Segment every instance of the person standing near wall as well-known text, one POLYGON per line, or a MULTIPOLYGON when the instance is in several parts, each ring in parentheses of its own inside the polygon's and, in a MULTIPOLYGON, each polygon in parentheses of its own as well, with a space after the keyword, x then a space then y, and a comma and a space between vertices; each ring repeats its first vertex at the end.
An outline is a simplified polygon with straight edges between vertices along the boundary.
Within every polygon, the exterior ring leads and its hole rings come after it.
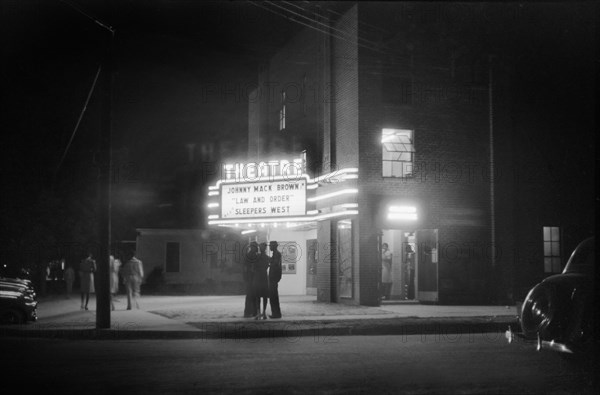
POLYGON ((254 294, 253 286, 254 264, 258 258, 258 244, 255 242, 251 242, 245 255, 242 269, 246 295, 245 299, 244 316, 246 318, 258 316, 258 307, 256 304, 256 298, 254 294))
POLYGON ((136 309, 139 309, 139 304, 138 300, 140 296, 140 290, 144 275, 143 266, 142 262, 135 257, 135 252, 132 252, 131 257, 123 267, 122 273, 127 291, 127 310, 131 310, 134 304, 136 309))
POLYGON ((392 279, 392 274, 391 276, 392 268, 392 254, 389 250, 389 246, 388 243, 383 243, 382 246, 382 291, 381 295, 382 299, 389 300, 391 295, 392 279))
POLYGON ((81 309, 88 310, 88 305, 90 293, 95 292, 94 285, 94 273, 96 270, 96 263, 91 253, 89 253, 87 257, 80 264, 79 272, 80 276, 81 309))
POLYGON ((279 300, 278 289, 278 284, 282 276, 282 260, 281 253, 277 250, 278 245, 277 241, 271 241, 269 245, 272 255, 270 259, 269 270, 269 298, 271 309, 271 313, 270 318, 280 318, 282 317, 279 300))
POLYGON ((261 319, 266 320, 267 318, 266 310, 267 306, 267 302, 270 294, 269 289, 269 280, 267 272, 269 265, 269 258, 266 253, 267 243, 260 243, 260 253, 254 264, 253 289, 256 302, 256 306, 258 314, 254 319, 261 319), (262 299, 262 312, 261 309, 261 297, 262 299))

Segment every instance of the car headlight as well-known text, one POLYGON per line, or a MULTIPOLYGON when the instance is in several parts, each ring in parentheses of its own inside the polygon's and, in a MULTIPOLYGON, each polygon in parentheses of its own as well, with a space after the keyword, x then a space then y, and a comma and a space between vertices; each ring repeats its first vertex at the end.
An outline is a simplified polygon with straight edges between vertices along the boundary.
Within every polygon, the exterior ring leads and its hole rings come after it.
POLYGON ((550 324, 554 316, 555 310, 554 292, 551 287, 546 284, 538 284, 528 294, 522 307, 521 320, 521 326, 523 331, 526 336, 533 336, 537 333, 543 334, 545 330, 550 324))

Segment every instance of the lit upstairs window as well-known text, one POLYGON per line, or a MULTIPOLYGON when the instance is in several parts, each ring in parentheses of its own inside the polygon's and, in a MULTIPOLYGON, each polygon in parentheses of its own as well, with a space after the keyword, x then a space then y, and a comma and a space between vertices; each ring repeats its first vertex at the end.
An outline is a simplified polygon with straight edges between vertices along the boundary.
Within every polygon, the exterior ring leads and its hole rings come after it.
POLYGON ((560 227, 543 227, 544 264, 544 271, 547 273, 557 273, 561 272, 560 240, 560 227))
POLYGON ((286 95, 285 91, 281 91, 281 108, 279 112, 279 127, 280 131, 284 131, 286 128, 286 95))
POLYGON ((390 129, 384 128, 382 131, 382 171, 383 177, 413 177, 414 154, 413 131, 402 129, 390 129))

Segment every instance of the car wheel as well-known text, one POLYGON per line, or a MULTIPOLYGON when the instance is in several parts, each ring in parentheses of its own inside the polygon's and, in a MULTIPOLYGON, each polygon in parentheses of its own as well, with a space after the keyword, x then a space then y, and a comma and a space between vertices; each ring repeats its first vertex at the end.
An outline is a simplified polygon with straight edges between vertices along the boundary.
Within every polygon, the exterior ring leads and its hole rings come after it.
POLYGON ((24 321, 24 317, 22 313, 18 310, 16 309, 9 309, 5 311, 1 314, 0 321, 3 324, 22 324, 24 321))
POLYGON ((545 285, 539 284, 533 288, 527 296, 522 308, 521 319, 521 327, 523 332, 526 337, 534 337, 539 333, 542 338, 544 338, 545 331, 552 321, 555 311, 555 299, 551 288, 545 285))

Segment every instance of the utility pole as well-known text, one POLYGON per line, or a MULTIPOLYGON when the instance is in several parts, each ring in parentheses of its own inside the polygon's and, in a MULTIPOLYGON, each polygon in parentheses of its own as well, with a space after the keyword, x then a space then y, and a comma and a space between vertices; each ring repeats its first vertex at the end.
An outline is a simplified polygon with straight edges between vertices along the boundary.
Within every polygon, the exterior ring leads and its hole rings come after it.
MULTIPOLYGON (((112 116, 113 70, 113 43, 115 31, 111 27, 103 26, 109 31, 106 35, 105 53, 103 63, 103 69, 101 75, 101 120, 99 142, 99 159, 98 194, 98 222, 99 250, 96 285, 98 289, 96 295, 96 329, 107 329, 111 327, 110 267, 111 239, 111 150, 112 116)), ((109 0, 106 4, 110 7, 111 3, 109 0)))
MULTIPOLYGON (((110 199, 111 179, 111 145, 112 111, 113 71, 113 58, 112 54, 115 31, 111 26, 107 25, 69 1, 60 0, 64 3, 105 30, 103 33, 105 38, 103 60, 95 79, 75 129, 76 132, 99 76, 101 81, 101 119, 99 131, 99 146, 96 158, 96 163, 98 167, 97 180, 98 216, 99 220, 97 226, 98 233, 97 270, 95 275, 96 297, 96 328, 101 329, 110 328, 111 324, 110 266, 109 262, 111 237, 110 233, 111 229, 110 213, 111 209, 110 199)), ((104 3, 109 17, 113 6, 113 0, 105 0, 104 3)))

